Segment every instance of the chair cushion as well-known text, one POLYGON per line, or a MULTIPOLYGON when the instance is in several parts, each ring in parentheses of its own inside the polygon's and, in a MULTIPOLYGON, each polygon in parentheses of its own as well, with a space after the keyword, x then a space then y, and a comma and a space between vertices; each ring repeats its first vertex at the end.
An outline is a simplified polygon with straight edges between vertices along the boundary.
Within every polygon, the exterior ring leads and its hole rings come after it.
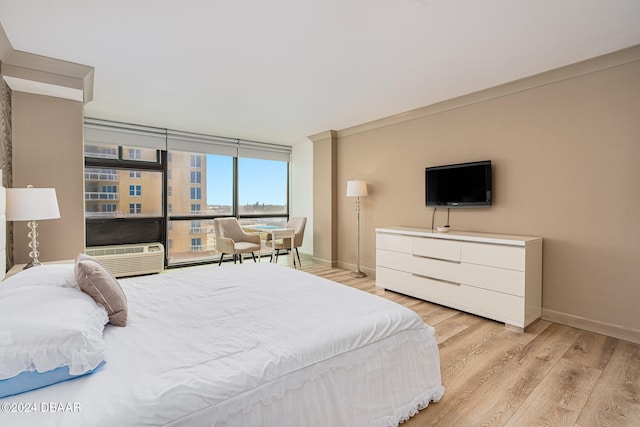
POLYGON ((251 252, 258 251, 261 249, 261 245, 259 244, 248 242, 235 242, 234 246, 237 253, 247 253, 251 252))

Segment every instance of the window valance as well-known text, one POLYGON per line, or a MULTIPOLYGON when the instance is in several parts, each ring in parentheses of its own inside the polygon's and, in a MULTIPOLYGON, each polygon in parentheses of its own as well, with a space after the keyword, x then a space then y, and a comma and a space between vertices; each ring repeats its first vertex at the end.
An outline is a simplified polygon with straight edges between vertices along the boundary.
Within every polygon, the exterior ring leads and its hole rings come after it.
POLYGON ((84 124, 84 143, 126 146, 130 147, 151 148, 159 150, 171 150, 213 154, 237 157, 245 157, 289 162, 292 150, 290 146, 229 138, 143 126, 103 120, 86 118, 84 124))

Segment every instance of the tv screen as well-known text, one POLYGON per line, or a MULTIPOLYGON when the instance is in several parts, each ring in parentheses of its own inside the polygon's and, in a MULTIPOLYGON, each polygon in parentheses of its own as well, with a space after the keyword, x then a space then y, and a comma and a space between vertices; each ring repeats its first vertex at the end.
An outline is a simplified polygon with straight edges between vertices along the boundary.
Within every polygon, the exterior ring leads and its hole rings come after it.
POLYGON ((426 207, 464 208, 483 207, 491 207, 492 195, 491 160, 477 162, 428 167, 425 170, 426 207))

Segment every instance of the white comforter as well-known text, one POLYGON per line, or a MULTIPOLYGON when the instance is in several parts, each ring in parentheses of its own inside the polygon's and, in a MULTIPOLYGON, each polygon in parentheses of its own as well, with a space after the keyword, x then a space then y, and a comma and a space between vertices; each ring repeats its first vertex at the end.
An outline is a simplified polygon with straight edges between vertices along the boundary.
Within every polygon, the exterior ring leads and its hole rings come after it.
POLYGON ((2 403, 34 403, 37 411, 29 413, 1 413, 0 418, 6 425, 123 426, 183 425, 188 426, 258 426, 396 425, 442 395, 437 347, 433 330, 412 311, 384 299, 286 267, 265 263, 248 263, 222 267, 212 266, 121 280, 129 305, 129 319, 126 328, 107 326, 103 335, 107 344, 106 366, 95 374, 3 400, 2 403), (57 404, 53 413, 43 402, 57 404))

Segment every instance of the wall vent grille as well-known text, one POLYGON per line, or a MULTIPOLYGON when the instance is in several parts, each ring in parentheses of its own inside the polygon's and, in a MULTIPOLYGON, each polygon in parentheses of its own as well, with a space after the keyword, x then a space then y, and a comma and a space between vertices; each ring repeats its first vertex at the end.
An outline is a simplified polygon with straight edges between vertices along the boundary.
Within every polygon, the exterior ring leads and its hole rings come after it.
POLYGON ((95 258, 116 277, 122 277, 156 273, 161 272, 164 268, 164 246, 160 243, 148 243, 144 244, 122 245, 91 247, 86 249, 86 254, 95 258))

